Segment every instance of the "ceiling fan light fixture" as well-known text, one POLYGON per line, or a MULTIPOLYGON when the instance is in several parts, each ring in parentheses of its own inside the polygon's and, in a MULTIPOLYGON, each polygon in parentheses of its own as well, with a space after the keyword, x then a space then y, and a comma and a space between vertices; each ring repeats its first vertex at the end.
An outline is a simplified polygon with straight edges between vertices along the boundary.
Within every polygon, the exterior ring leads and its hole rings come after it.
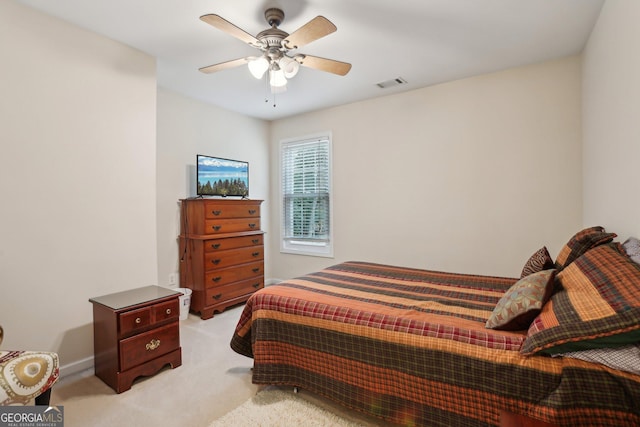
POLYGON ((281 69, 274 63, 275 66, 272 67, 270 71, 270 84, 272 88, 275 87, 277 88, 286 86, 287 82, 284 71, 281 69))
POLYGON ((283 93, 287 91, 287 87, 286 85, 284 86, 277 87, 275 86, 271 86, 270 89, 272 94, 279 94, 283 93))
POLYGON ((262 79, 265 73, 269 68, 269 61, 263 56, 251 60, 248 62, 248 66, 249 70, 253 76, 257 79, 262 79))
POLYGON ((285 55, 279 60, 279 64, 280 68, 283 72, 285 77, 289 79, 294 77, 298 73, 300 65, 298 61, 292 58, 285 55))

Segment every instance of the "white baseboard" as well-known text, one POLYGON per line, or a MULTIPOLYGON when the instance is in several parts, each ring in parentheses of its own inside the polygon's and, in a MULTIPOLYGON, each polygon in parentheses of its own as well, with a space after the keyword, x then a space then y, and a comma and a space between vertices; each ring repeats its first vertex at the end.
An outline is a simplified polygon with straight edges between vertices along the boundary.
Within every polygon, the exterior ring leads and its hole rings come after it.
POLYGON ((72 375, 85 371, 94 369, 94 358, 95 357, 91 356, 62 366, 60 366, 60 378, 63 379, 72 375))

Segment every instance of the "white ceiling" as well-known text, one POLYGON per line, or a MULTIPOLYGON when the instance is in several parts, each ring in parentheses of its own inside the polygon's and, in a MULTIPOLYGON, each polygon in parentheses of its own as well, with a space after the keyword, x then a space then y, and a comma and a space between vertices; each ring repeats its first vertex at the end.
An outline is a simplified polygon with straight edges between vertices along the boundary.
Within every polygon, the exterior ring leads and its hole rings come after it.
POLYGON ((138 49, 157 58, 158 84, 173 91, 246 115, 267 120, 272 120, 314 110, 376 97, 517 66, 553 59, 581 52, 605 0, 259 0, 17 0, 23 3, 138 49), (281 7, 286 15, 280 29, 291 33, 319 14, 325 16, 338 27, 336 32, 302 47, 301 53, 349 62, 353 65, 349 74, 343 77, 303 67, 297 76, 289 81, 287 93, 277 95, 275 108, 264 82, 253 78, 245 65, 208 75, 197 71, 200 67, 256 54, 256 50, 237 39, 199 20, 200 15, 215 13, 253 35, 267 28, 263 11, 268 7, 281 7), (376 83, 401 77, 409 84, 381 90, 376 83))

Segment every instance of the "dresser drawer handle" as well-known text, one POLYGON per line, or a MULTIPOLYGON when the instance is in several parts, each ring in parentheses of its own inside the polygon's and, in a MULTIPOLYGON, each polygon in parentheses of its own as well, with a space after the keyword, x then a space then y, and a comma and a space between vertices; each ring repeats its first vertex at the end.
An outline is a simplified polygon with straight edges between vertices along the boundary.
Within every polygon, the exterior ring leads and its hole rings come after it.
POLYGON ((249 228, 255 228, 256 226, 256 224, 254 223, 250 223, 248 224, 249 228))
POLYGON ((258 239, 253 239, 252 242, 253 244, 257 244, 261 241, 258 239))
POLYGON ((149 343, 146 344, 146 350, 149 351, 151 350, 152 351, 156 349, 160 346, 160 340, 156 339, 152 339, 149 343))
POLYGON ((215 216, 219 216, 221 213, 221 211, 219 210, 216 210, 212 211, 212 214, 215 216))
POLYGON ((253 287, 257 289, 258 288, 260 287, 260 283, 256 283, 252 285, 253 287))
POLYGON ((135 323, 137 324, 140 324, 141 323, 141 319, 142 318, 138 317, 135 319, 135 323))
POLYGON ((216 300, 219 300, 222 296, 222 294, 217 294, 212 297, 212 298, 216 300))
POLYGON ((250 215, 254 215, 256 212, 256 210, 250 210, 248 212, 250 215))
POLYGON ((221 259, 214 259, 210 261, 215 265, 218 265, 221 261, 221 259))
POLYGON ((214 231, 218 231, 223 227, 219 225, 215 225, 213 226, 212 227, 214 231))
POLYGON ((171 309, 169 308, 168 309, 167 308, 165 312, 168 316, 169 315, 171 314, 171 309))
POLYGON ((254 268, 252 270, 254 273, 258 273, 260 270, 260 268, 254 268))
POLYGON ((213 249, 219 249, 221 245, 220 243, 216 243, 211 245, 213 249))
POLYGON ((260 255, 260 252, 253 252, 252 255, 254 257, 256 257, 260 255))
POLYGON ((222 278, 221 276, 218 276, 211 279, 213 280, 211 281, 215 282, 219 282, 222 278))

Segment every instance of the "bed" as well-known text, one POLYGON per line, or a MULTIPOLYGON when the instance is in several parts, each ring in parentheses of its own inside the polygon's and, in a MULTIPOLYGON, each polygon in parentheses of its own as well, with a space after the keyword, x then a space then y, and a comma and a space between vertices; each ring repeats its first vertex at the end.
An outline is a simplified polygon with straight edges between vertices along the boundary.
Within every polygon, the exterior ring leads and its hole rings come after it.
POLYGON ((298 387, 326 397, 348 407, 403 426, 503 426, 522 418, 531 425, 584 426, 640 426, 640 371, 637 367, 640 336, 640 265, 631 259, 623 244, 612 241, 616 234, 606 233, 602 227, 592 227, 575 234, 563 248, 554 262, 543 247, 527 261, 519 278, 497 277, 450 273, 363 262, 346 262, 265 288, 255 293, 246 303, 231 341, 232 350, 254 359, 253 383, 298 387), (629 363, 607 363, 626 357, 632 359, 629 363))

